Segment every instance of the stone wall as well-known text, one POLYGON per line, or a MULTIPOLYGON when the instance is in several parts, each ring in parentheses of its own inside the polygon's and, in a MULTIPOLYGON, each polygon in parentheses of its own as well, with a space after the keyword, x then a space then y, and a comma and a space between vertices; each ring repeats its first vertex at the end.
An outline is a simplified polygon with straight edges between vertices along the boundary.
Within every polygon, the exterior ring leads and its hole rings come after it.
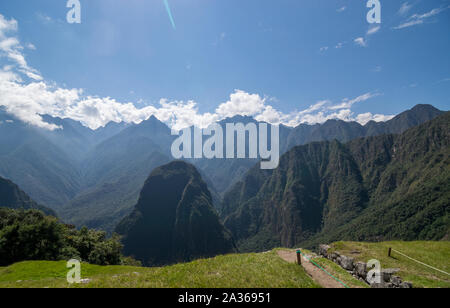
POLYGON ((403 282, 401 278, 395 275, 400 269, 381 269, 381 283, 375 283, 369 284, 367 275, 370 270, 371 269, 367 269, 366 263, 360 262, 355 262, 354 258, 343 255, 338 252, 334 251, 330 251, 330 246, 326 245, 319 245, 319 254, 322 256, 331 260, 340 266, 354 277, 359 280, 368 284, 373 288, 412 288, 412 284, 409 282, 403 282))

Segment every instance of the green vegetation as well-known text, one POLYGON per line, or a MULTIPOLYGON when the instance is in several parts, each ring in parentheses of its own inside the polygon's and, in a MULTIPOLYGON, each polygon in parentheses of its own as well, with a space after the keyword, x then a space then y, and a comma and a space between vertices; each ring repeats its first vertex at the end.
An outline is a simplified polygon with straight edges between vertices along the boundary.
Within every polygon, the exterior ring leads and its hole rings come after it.
POLYGON ((119 234, 123 235, 124 253, 137 259, 150 266, 170 264, 189 261, 198 258, 209 257, 234 251, 234 245, 229 233, 220 222, 218 216, 213 207, 212 198, 207 186, 193 165, 180 161, 175 161, 158 168, 153 171, 145 183, 138 202, 133 213, 122 221, 118 226, 116 230, 119 234))
POLYGON ((222 216, 225 225, 232 233, 241 251, 261 251, 280 246, 291 247, 298 246, 314 248, 319 244, 345 240, 365 241, 402 240, 440 240, 450 235, 450 147, 450 111, 431 121, 407 131, 400 135, 385 135, 354 140, 344 144, 337 141, 316 143, 295 147, 281 157, 279 168, 271 172, 260 170, 257 166, 225 196, 222 216))
MULTIPOLYGON (((149 268, 122 266, 98 266, 86 264, 82 264, 82 278, 92 279, 88 284, 71 285, 71 287, 101 288, 105 287, 122 288, 134 287, 141 288, 169 287, 210 288, 313 288, 319 287, 305 272, 302 267, 288 263, 279 258, 275 251, 264 253, 254 254, 234 254, 219 256, 209 259, 202 259, 187 263, 155 268, 149 268)), ((65 262, 23 262, 4 268, 0 268, 0 287, 69 287, 66 278, 67 271, 65 262)))
POLYGON ((83 228, 78 231, 72 226, 65 225, 61 223, 54 217, 50 216, 46 216, 41 212, 37 210, 16 210, 0 208, 0 265, 2 266, 25 260, 67 260, 73 258, 86 261, 93 264, 106 265, 122 264, 122 259, 121 252, 122 246, 118 236, 114 236, 108 239, 105 232, 96 231, 83 228))
POLYGON ((391 257, 388 257, 388 248, 390 247, 408 256, 446 272, 450 272, 450 242, 446 241, 434 242, 427 241, 405 242, 395 241, 393 242, 370 243, 354 242, 338 242, 331 245, 331 251, 338 251, 344 255, 353 257, 358 261, 366 262, 372 259, 376 259, 380 261, 382 268, 397 268, 401 271, 397 274, 405 281, 412 282, 414 287, 437 288, 450 288, 450 276, 415 262, 393 251, 391 257))

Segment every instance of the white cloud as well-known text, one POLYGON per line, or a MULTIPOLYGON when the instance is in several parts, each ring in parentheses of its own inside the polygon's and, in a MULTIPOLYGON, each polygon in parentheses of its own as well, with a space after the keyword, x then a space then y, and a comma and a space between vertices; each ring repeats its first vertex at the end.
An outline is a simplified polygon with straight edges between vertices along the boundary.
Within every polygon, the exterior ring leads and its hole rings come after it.
POLYGON ((328 50, 330 48, 327 46, 323 46, 325 47, 322 47, 318 50, 322 53, 328 50))
POLYGON ((383 68, 381 67, 383 66, 378 66, 380 65, 376 66, 376 67, 372 69, 372 72, 378 73, 381 72, 383 68))
POLYGON ((29 49, 32 50, 36 50, 36 48, 34 44, 30 43, 29 43, 25 46, 29 49))
POLYGON ((216 110, 216 114, 221 118, 232 117, 236 115, 250 116, 254 116, 261 113, 265 108, 265 99, 261 98, 258 94, 249 94, 245 92, 237 89, 234 93, 230 95, 230 100, 225 103, 221 104, 216 110))
POLYGON ((4 16, 0 14, 0 55, 5 57, 11 62, 18 66, 20 71, 30 78, 36 80, 42 80, 40 73, 36 70, 28 66, 24 56, 22 53, 23 47, 20 43, 17 37, 13 36, 18 30, 18 24, 16 20, 12 19, 8 20, 4 16))
POLYGON ((343 47, 344 43, 345 42, 340 42, 334 47, 337 49, 339 49, 343 47))
POLYGON ((344 12, 346 10, 346 6, 344 6, 338 9, 337 10, 338 13, 344 12))
POLYGON ((341 103, 337 105, 331 106, 328 108, 331 110, 348 109, 350 108, 356 103, 362 102, 368 100, 372 98, 381 95, 378 93, 374 93, 368 92, 370 93, 366 93, 355 98, 350 100, 347 98, 343 99, 341 103))
MULTIPOLYGON (((329 100, 319 101, 306 109, 285 114, 267 103, 277 101, 240 90, 235 90, 226 102, 220 104, 213 113, 201 113, 196 102, 192 101, 170 101, 162 98, 157 106, 149 105, 139 108, 131 102, 119 102, 109 97, 98 97, 84 94, 82 89, 69 89, 60 87, 43 79, 38 71, 28 66, 19 40, 15 35, 18 28, 15 19, 7 20, 0 13, 0 56, 10 60, 11 64, 7 65, 0 69, 0 106, 4 107, 6 111, 26 123, 49 130, 61 129, 57 125, 46 123, 41 116, 45 115, 76 120, 93 129, 101 127, 112 121, 116 122, 139 123, 153 115, 173 129, 179 129, 193 125, 204 128, 217 121, 237 115, 251 116, 260 121, 291 126, 296 126, 302 123, 321 123, 330 119, 340 119, 346 121, 366 121, 368 114, 354 115, 350 108, 356 103, 362 102, 374 97, 378 93, 367 93, 352 99, 345 99, 336 104, 329 100), (31 78, 24 81, 23 76, 31 78)), ((389 116, 373 115, 372 119, 381 121, 389 116)))
POLYGON ((409 12, 413 5, 411 5, 407 2, 404 2, 401 6, 398 13, 401 15, 405 15, 409 12))
POLYGON ((407 28, 416 25, 423 24, 424 22, 424 21, 420 19, 417 19, 413 20, 403 23, 398 26, 397 26, 392 29, 398 29, 396 30, 407 28))
POLYGON ((13 31, 17 31, 18 27, 18 25, 17 21, 13 19, 9 20, 7 20, 4 16, 0 14, 0 35, 1 35, 6 32, 13 31))
POLYGON ((220 33, 219 37, 217 38, 216 39, 212 44, 213 46, 217 47, 220 43, 226 39, 227 35, 225 32, 221 32, 223 33, 220 33))
POLYGON ((36 15, 37 17, 42 23, 47 24, 53 23, 54 19, 49 16, 41 12, 38 12, 36 15))
POLYGON ((378 32, 381 28, 381 26, 373 26, 369 28, 367 32, 367 35, 372 35, 378 32))
POLYGON ((446 6, 448 7, 438 8, 432 9, 432 10, 423 14, 413 14, 412 16, 408 18, 408 20, 398 26, 394 27, 393 29, 397 29, 397 30, 406 28, 417 25, 422 24, 429 18, 437 15, 449 8, 450 8, 450 6, 446 6))
POLYGON ((356 121, 363 125, 364 125, 371 121, 380 122, 384 122, 389 120, 396 116, 392 115, 373 114, 369 112, 367 113, 360 114, 356 117, 356 121))
POLYGON ((356 44, 362 47, 367 47, 367 43, 365 39, 363 37, 359 37, 354 40, 355 44, 356 44))

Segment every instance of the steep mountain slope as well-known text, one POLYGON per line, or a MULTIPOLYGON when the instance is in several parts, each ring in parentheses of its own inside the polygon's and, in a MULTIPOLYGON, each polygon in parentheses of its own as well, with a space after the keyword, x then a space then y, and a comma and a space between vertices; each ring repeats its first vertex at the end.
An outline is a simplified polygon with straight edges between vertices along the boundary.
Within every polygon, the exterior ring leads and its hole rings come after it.
POLYGON ((61 217, 67 222, 75 225, 104 230, 108 232, 112 232, 116 226, 123 218, 131 213, 138 200, 139 194, 146 179, 153 169, 169 162, 169 157, 158 152, 148 153, 147 159, 140 160, 129 166, 117 180, 111 179, 111 182, 102 183, 84 191, 78 195, 60 210, 61 217))
POLYGON ((61 217, 67 221, 78 226, 86 225, 91 228, 103 229, 109 232, 113 230, 119 221, 131 212, 138 199, 140 190, 151 171, 158 166, 168 163, 171 159, 170 148, 173 139, 169 128, 153 116, 139 124, 132 125, 122 130, 117 134, 96 146, 88 153, 82 169, 83 175, 83 187, 80 193, 78 194, 60 210, 61 217))
POLYGON ((48 215, 57 216, 52 210, 40 205, 35 202, 15 184, 8 180, 4 179, 0 177, 0 208, 3 207, 14 209, 37 209, 42 211, 48 215))
POLYGON ((125 123, 120 123, 110 122, 105 127, 101 127, 96 130, 92 130, 79 122, 69 119, 63 119, 44 115, 43 120, 48 123, 55 124, 61 128, 51 131, 44 129, 36 129, 39 133, 45 137, 55 145, 59 147, 69 158, 80 164, 85 160, 88 153, 97 145, 119 133, 129 125, 125 123))
POLYGON ((194 258, 211 256, 226 253, 233 250, 233 243, 228 232, 219 221, 218 214, 213 210, 211 195, 197 170, 191 165, 178 160, 167 165, 155 169, 145 183, 138 202, 132 214, 124 219, 118 226, 116 231, 124 236, 124 251, 125 255, 131 255, 149 265, 165 264, 189 260, 194 258))
MULTIPOLYGON (((242 178, 244 174, 260 160, 256 159, 208 159, 197 159, 189 161, 203 171, 211 180, 214 184, 214 187, 221 196, 234 184, 242 178)), ((218 123, 223 128, 224 140, 226 137, 226 124, 229 123, 233 124, 240 123, 246 125, 250 123, 258 124, 261 123, 252 118, 247 116, 234 116, 234 117, 223 120, 218 123)), ((283 154, 287 145, 288 136, 293 128, 285 127, 287 126, 280 125, 279 134, 280 132, 280 150, 283 154)), ((248 137, 246 137, 246 153, 249 154, 248 146, 249 144, 248 137)), ((226 146, 224 143, 224 158, 225 156, 226 146)))
POLYGON ((125 129, 118 134, 97 145, 88 155, 84 163, 83 170, 84 178, 86 186, 90 186, 110 182, 117 179, 122 176, 129 174, 129 169, 134 167, 139 161, 146 161, 151 153, 156 152, 166 155, 170 155, 170 147, 173 139, 170 129, 153 116, 137 125, 133 125, 125 129))
POLYGON ((80 185, 80 175, 76 167, 76 163, 69 158, 62 150, 40 134, 37 129, 22 122, 0 110, 0 176, 10 179, 19 185, 32 198, 38 202, 54 208, 58 208, 73 198, 79 189, 80 185))
POLYGON ((281 158, 280 167, 271 172, 254 169, 225 196, 223 215, 227 227, 242 248, 250 250, 261 250, 279 245, 290 246, 301 243, 313 246, 321 241, 348 240, 423 239, 441 239, 450 232, 449 206, 450 202, 450 128, 450 112, 400 135, 386 135, 355 140, 344 145, 337 141, 316 143, 295 147, 281 158))

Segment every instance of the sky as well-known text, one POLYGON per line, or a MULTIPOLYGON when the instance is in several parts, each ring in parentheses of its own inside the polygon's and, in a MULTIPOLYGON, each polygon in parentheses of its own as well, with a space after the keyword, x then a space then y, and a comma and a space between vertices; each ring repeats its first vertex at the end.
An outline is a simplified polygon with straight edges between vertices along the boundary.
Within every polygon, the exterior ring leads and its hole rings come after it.
POLYGON ((239 114, 276 124, 295 126, 301 123, 320 123, 333 118, 364 123, 370 120, 383 121, 417 104, 431 104, 442 110, 450 110, 450 0, 381 0, 381 24, 369 24, 366 18, 369 9, 364 0, 167 0, 170 16, 164 0, 81 0, 81 24, 69 24, 66 19, 68 11, 65 0, 1 0, 0 5, 0 106, 23 121, 47 129, 59 129, 41 120, 43 114, 75 119, 94 129, 113 121, 139 122, 153 115, 173 128, 179 129, 189 125, 205 127, 213 122, 239 114))

